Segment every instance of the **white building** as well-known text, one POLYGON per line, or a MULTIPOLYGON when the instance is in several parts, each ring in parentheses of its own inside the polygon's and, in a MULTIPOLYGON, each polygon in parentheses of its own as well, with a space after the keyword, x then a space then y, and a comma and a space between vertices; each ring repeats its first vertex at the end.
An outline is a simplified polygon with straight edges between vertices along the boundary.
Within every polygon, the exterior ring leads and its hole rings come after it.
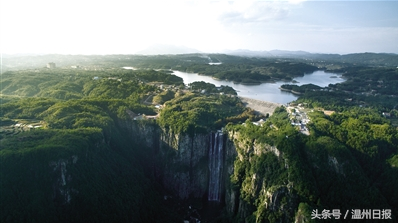
POLYGON ((52 68, 56 68, 56 64, 52 62, 51 62, 47 64, 47 68, 54 69, 52 68))

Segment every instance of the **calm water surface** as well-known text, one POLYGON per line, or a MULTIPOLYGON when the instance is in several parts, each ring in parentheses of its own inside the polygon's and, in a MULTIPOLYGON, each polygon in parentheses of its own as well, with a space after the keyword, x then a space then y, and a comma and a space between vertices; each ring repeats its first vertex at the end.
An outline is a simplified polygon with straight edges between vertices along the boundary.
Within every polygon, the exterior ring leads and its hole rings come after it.
POLYGON ((331 73, 326 73, 323 71, 316 71, 310 74, 307 74, 302 77, 295 78, 294 80, 300 83, 285 82, 281 81, 274 83, 264 83, 257 85, 249 85, 235 84, 230 81, 224 81, 216 80, 211 77, 207 76, 199 75, 195 73, 189 73, 178 71, 174 71, 173 74, 180 77, 184 79, 184 84, 188 84, 197 81, 204 81, 210 83, 217 85, 215 86, 227 85, 234 88, 240 96, 266 101, 279 103, 284 104, 296 100, 298 97, 288 92, 282 91, 278 88, 283 84, 291 84, 302 85, 311 83, 323 87, 333 84, 343 82, 344 80, 339 74, 331 73), (333 76, 337 76, 337 78, 330 78, 333 76))

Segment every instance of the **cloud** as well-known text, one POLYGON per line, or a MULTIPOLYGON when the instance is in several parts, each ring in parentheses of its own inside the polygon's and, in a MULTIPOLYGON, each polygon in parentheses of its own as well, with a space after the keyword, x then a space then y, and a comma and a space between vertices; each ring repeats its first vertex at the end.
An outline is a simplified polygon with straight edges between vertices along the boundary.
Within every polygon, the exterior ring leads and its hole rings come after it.
POLYGON ((287 0, 283 1, 255 0, 214 1, 210 0, 196 1, 186 1, 182 0, 162 1, 157 0, 143 1, 113 0, 112 2, 101 0, 93 4, 89 1, 74 0, 53 2, 49 0, 0 0, 2 4, 0 8, 1 45, 0 49, 4 52, 108 53, 131 53, 156 43, 183 45, 203 51, 215 52, 220 49, 230 49, 245 48, 255 50, 283 49, 321 51, 354 51, 354 46, 361 52, 365 50, 372 51, 398 52, 396 41, 398 34, 397 28, 396 3, 364 2, 359 3, 351 2, 318 1, 287 0), (386 29, 369 29, 379 27, 386 29))
POLYGON ((289 10, 287 6, 286 2, 252 2, 246 3, 238 2, 234 2, 229 4, 225 11, 218 16, 218 21, 225 25, 238 24, 251 24, 264 23, 277 20, 281 20, 285 18, 289 15, 289 10))
POLYGON ((308 0, 288 0, 288 3, 293 4, 300 4, 308 0))

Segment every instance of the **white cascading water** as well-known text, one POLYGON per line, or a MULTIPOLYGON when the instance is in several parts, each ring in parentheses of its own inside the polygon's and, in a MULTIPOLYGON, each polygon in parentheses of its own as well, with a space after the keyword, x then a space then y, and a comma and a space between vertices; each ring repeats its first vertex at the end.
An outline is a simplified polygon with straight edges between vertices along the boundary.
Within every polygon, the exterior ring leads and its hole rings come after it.
POLYGON ((212 134, 210 138, 209 159, 209 172, 210 170, 209 184, 208 201, 215 201, 220 202, 221 186, 222 167, 223 157, 223 135, 221 131, 217 131, 217 133, 215 133, 214 140, 212 134))

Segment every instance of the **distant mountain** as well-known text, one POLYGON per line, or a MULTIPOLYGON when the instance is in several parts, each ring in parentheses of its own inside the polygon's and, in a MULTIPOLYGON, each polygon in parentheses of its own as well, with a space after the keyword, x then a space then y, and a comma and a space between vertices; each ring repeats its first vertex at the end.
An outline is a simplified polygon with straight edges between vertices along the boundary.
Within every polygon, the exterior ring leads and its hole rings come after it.
POLYGON ((337 54, 312 54, 302 57, 303 59, 322 60, 333 62, 348 63, 359 65, 371 66, 375 66, 398 67, 398 54, 384 53, 372 53, 367 52, 363 53, 357 53, 341 55, 337 54))
POLYGON ((398 54, 384 53, 370 53, 368 52, 364 53, 344 54, 346 55, 334 54, 311 53, 304 51, 288 51, 282 50, 260 51, 253 51, 241 49, 237 50, 227 50, 222 53, 230 55, 252 57, 272 57, 293 58, 304 59, 319 60, 323 60, 339 62, 351 63, 360 65, 383 66, 398 66, 398 54))
POLYGON ((270 54, 276 56, 306 56, 311 55, 311 53, 304 51, 294 51, 278 50, 273 50, 269 51, 270 54))
POLYGON ((266 51, 254 51, 243 49, 239 49, 237 50, 226 50, 221 53, 224 53, 230 55, 240 56, 257 57, 270 57, 274 56, 270 53, 266 51))
POLYGON ((243 49, 239 49, 237 50, 225 50, 223 53, 231 55, 241 56, 258 57, 299 57, 312 55, 311 53, 304 51, 291 51, 281 50, 261 51, 254 51, 243 49))
POLYGON ((190 48, 184 46, 180 46, 164 44, 154 44, 156 45, 152 45, 143 50, 136 52, 136 54, 148 55, 152 55, 171 54, 186 54, 197 53, 201 53, 200 51, 196 49, 190 48))

